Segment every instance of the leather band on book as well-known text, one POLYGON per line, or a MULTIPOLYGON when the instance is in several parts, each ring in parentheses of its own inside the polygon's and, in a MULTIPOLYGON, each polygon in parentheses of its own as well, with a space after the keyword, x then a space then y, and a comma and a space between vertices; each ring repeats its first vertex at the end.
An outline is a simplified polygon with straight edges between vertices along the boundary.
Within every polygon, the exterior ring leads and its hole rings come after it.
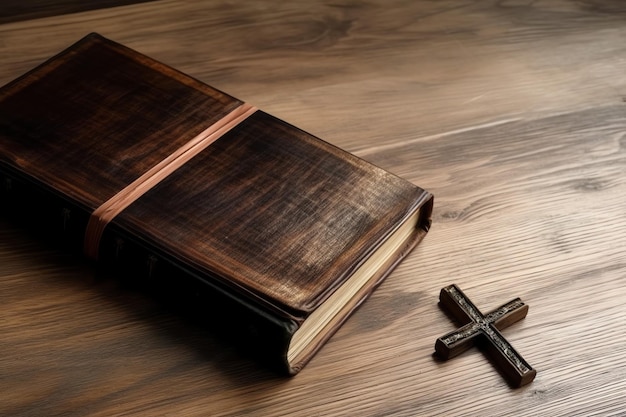
POLYGON ((84 247, 84 252, 89 258, 97 260, 99 251, 100 240, 107 224, 127 207, 160 182, 203 150, 255 112, 257 108, 251 105, 244 103, 206 129, 134 181, 100 206, 91 215, 85 232, 84 247))

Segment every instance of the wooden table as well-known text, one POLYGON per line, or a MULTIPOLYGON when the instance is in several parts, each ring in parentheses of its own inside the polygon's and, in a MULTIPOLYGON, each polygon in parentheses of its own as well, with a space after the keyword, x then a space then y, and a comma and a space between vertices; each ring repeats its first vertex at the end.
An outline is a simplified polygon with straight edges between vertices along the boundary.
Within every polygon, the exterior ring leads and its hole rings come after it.
POLYGON ((4 217, 0 218, 0 415, 65 416, 158 415, 185 416, 224 415, 406 416, 429 415, 577 415, 626 414, 626 4, 610 0, 405 1, 219 2, 159 0, 102 8, 70 14, 72 0, 39 13, 8 15, 12 0, 0 5, 0 85, 8 82, 93 30, 177 68, 381 166, 435 193, 434 225, 426 238, 298 376, 285 380, 231 350, 199 324, 174 313, 143 292, 127 288, 113 277, 103 277, 89 264, 54 249, 4 217), (440 288, 456 282, 484 312, 518 296, 531 307, 527 317, 502 332, 538 373, 533 383, 516 390, 510 387, 480 350, 474 349, 444 363, 433 356, 435 340, 457 326, 437 305, 440 288))

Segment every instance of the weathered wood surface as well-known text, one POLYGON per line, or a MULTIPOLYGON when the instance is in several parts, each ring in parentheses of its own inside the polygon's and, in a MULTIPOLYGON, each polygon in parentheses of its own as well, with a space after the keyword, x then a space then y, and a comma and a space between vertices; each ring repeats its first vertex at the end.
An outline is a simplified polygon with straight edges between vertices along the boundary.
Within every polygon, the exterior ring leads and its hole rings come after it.
POLYGON ((436 195, 434 225, 425 240, 343 327, 302 373, 291 379, 279 378, 225 347, 220 340, 141 293, 121 286, 111 277, 101 277, 87 264, 54 250, 4 218, 0 218, 0 415, 576 415, 626 413, 626 107, 626 5, 612 0, 551 1, 319 2, 216 2, 164 0, 0 25, 0 81, 2 85, 93 30, 163 61, 425 187, 436 195), (531 306, 527 317, 502 332, 538 373, 532 384, 512 390, 479 350, 471 350, 446 363, 433 358, 435 340, 456 327, 437 305, 440 288, 456 282, 485 312, 516 296, 531 306))

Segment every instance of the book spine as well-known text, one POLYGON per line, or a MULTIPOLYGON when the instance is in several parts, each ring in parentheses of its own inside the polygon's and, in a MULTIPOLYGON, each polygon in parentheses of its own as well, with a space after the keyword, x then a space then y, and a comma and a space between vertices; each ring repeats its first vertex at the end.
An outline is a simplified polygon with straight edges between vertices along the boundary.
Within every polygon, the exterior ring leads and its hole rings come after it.
POLYGON ((23 226, 31 230, 41 237, 52 242, 61 249, 79 252, 82 248, 81 244, 85 226, 89 217, 89 212, 87 208, 66 198, 25 175, 0 161, 0 208, 4 214, 9 216, 23 226))

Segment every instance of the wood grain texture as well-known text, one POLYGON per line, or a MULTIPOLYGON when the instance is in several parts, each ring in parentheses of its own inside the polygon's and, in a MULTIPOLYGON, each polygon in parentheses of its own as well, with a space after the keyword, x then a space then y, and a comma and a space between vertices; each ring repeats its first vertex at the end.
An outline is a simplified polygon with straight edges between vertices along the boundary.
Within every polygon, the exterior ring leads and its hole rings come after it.
POLYGON ((611 0, 545 1, 329 2, 245 3, 164 0, 130 6, 0 25, 0 84, 11 80, 90 31, 99 32, 180 69, 412 181, 436 194, 434 224, 425 241, 386 281, 296 378, 280 379, 222 346, 220 340, 162 307, 151 298, 116 286, 114 278, 95 278, 90 267, 50 249, 4 218, 0 228, 0 415, 363 415, 370 416, 461 415, 619 415, 625 413, 626 393, 625 272, 626 172, 626 6, 611 0), (440 288, 455 282, 485 312, 516 296, 530 306, 528 317, 505 330, 505 336, 538 371, 535 381, 520 389, 510 389, 479 351, 468 351, 449 362, 438 362, 432 355, 436 338, 456 328, 436 305, 440 288))

